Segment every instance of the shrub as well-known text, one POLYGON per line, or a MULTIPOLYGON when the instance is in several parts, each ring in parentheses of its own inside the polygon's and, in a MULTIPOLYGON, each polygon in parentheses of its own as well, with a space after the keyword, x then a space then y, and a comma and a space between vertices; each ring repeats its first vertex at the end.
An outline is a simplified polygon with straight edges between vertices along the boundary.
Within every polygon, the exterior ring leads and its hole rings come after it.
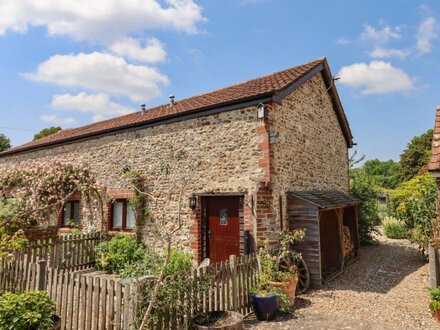
POLYGON ((136 239, 128 235, 118 233, 109 241, 102 242, 95 247, 97 264, 97 268, 111 272, 119 275, 122 277, 134 276, 141 275, 143 271, 143 263, 146 252, 145 246, 141 243, 137 242, 136 239))
POLYGON ((401 184, 391 193, 390 208, 390 214, 402 221, 409 232, 409 238, 414 242, 418 244, 422 252, 426 252, 432 230, 432 224, 436 217, 435 210, 435 206, 437 195, 437 190, 435 181, 429 173, 419 175, 408 181, 401 184))
POLYGON ((360 240, 362 244, 371 244, 374 240, 373 235, 376 231, 374 227, 376 223, 380 221, 379 214, 379 207, 377 186, 371 176, 367 175, 363 169, 354 169, 350 171, 350 190, 352 195, 363 201, 362 205, 360 206, 359 219, 359 226, 360 240))
POLYGON ((428 288, 427 291, 429 292, 431 300, 429 306, 429 307, 433 313, 434 312, 438 309, 440 309, 440 287, 436 287, 438 288, 428 288))
MULTIPOLYGON (((158 275, 163 264, 165 255, 159 253, 142 243, 137 241, 134 237, 124 234, 118 233, 109 241, 102 242, 95 247, 97 264, 97 268, 125 277, 148 275, 158 275)), ((170 259, 165 272, 165 276, 183 273, 190 271, 193 265, 192 256, 178 248, 173 248, 170 257, 170 259)))
POLYGON ((385 217, 384 221, 383 222, 383 228, 385 236, 392 239, 402 239, 407 237, 408 235, 408 231, 403 223, 397 219, 396 219, 392 217, 385 217))
POLYGON ((55 309, 55 304, 48 296, 46 292, 42 291, 35 291, 19 294, 15 294, 7 292, 0 296, 0 329, 9 329, 24 330, 28 329, 45 330, 53 326, 54 322, 52 317, 55 309))
MULTIPOLYGON (((186 274, 192 270, 193 266, 193 260, 191 255, 178 248, 173 248, 171 252, 170 258, 169 262, 165 271, 165 277, 169 276, 174 275, 186 274)), ((161 262, 160 268, 162 264, 161 262)))

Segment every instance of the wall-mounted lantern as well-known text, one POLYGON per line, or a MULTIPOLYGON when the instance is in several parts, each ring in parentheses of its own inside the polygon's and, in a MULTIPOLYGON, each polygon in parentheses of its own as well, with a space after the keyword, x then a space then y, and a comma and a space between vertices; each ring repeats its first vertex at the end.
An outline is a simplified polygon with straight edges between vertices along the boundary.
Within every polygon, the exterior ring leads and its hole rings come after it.
POLYGON ((264 119, 266 114, 265 111, 266 113, 265 105, 263 103, 259 103, 259 105, 257 107, 257 118, 260 119, 264 119))
POLYGON ((189 205, 190 209, 194 212, 196 208, 197 199, 195 194, 193 192, 192 194, 189 198, 189 205))

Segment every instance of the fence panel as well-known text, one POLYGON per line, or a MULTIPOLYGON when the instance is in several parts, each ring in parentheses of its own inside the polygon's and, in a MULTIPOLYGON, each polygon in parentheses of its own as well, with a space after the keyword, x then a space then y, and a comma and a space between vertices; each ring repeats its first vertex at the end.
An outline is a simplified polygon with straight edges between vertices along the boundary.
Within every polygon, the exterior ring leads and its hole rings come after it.
POLYGON ((133 306, 133 287, 128 283, 124 283, 113 279, 80 273, 68 272, 62 269, 50 268, 47 274, 47 282, 46 289, 50 297, 56 301, 56 313, 62 318, 62 329, 69 330, 112 329, 131 329, 134 323, 136 310, 133 306))
POLYGON ((192 279, 193 281, 193 292, 179 292, 179 298, 167 312, 162 311, 161 315, 156 315, 156 324, 150 324, 150 328, 158 327, 162 329, 183 328, 187 328, 191 319, 199 312, 205 312, 222 310, 237 311, 245 315, 251 312, 251 308, 248 296, 251 290, 257 285, 258 277, 258 265, 256 255, 254 254, 239 257, 233 256, 228 260, 213 264, 211 266, 194 271, 192 279), (203 278, 208 278, 210 284, 205 286, 203 278))
MULTIPOLYGON (((68 258, 69 252, 63 253, 64 259, 58 259, 61 263, 55 263, 57 267, 51 267, 50 261, 47 266, 44 260, 36 264, 27 260, 34 260, 34 256, 50 255, 51 247, 50 242, 43 242, 35 248, 31 255, 13 260, 1 260, 0 265, 0 293, 5 291, 20 292, 42 289, 47 291, 49 295, 56 303, 56 313, 61 316, 63 328, 68 330, 85 329, 129 329, 135 325, 139 308, 145 300, 153 282, 148 278, 148 287, 145 280, 122 281, 107 275, 102 276, 83 271, 73 272, 74 268, 85 264, 84 259, 70 259, 76 262, 65 262, 65 268, 61 267, 62 262, 68 258)), ((192 277, 194 292, 179 292, 178 298, 168 312, 155 321, 155 325, 149 323, 151 327, 155 326, 161 328, 187 328, 195 313, 202 311, 206 312, 218 310, 235 310, 247 315, 251 310, 248 297, 249 292, 258 282, 258 270, 257 259, 255 255, 247 255, 239 257, 231 256, 229 260, 214 264, 206 268, 195 270, 192 277), (205 285, 203 281, 207 277, 210 285, 205 285)), ((68 236, 63 238, 62 242, 68 242, 72 246, 68 249, 73 250, 76 243, 80 242, 77 246, 87 245, 92 248, 97 241, 96 236, 90 235, 84 240, 68 236)), ((65 243, 51 245, 64 251, 65 243)), ((89 254, 85 253, 82 255, 90 258, 89 254)))
POLYGON ((60 235, 54 238, 48 239, 43 239, 30 241, 24 252, 15 254, 15 260, 23 260, 30 263, 37 263, 37 261, 42 259, 47 260, 49 267, 56 268, 68 269, 72 271, 88 269, 93 267, 95 263, 95 246, 102 241, 102 234, 98 232, 97 233, 81 234, 74 234, 60 235))

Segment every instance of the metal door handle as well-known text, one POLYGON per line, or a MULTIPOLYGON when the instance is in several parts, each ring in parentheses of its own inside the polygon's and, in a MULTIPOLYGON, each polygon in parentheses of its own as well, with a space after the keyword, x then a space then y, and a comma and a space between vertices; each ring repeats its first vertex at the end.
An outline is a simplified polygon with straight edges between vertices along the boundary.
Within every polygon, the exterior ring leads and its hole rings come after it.
POLYGON ((212 231, 208 230, 208 237, 210 240, 211 236, 211 232, 212 231))

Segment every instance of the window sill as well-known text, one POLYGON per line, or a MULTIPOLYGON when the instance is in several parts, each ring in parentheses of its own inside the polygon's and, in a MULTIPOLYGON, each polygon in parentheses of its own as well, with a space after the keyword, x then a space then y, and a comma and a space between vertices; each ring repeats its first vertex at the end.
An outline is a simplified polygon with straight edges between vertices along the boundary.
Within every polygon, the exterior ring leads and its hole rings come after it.
POLYGON ((72 233, 74 231, 80 230, 80 228, 76 227, 58 227, 58 232, 61 233, 72 233))

